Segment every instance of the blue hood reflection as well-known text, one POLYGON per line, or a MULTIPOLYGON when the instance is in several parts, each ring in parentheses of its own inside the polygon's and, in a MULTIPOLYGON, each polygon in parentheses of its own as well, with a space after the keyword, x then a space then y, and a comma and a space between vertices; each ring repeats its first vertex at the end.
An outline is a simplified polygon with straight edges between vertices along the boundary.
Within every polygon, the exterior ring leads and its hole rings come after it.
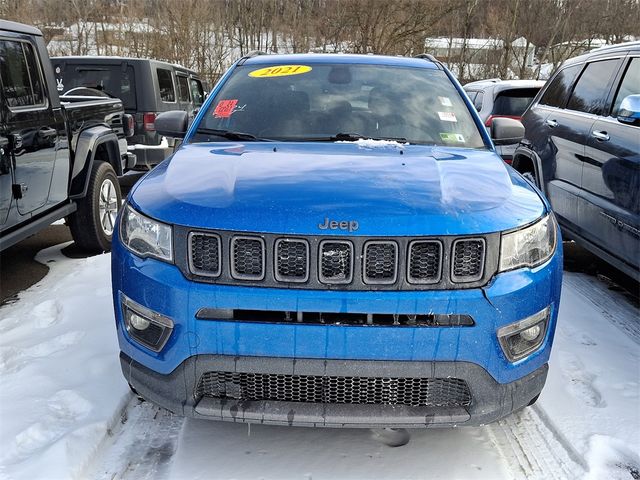
POLYGON ((380 146, 372 148, 352 143, 198 143, 184 146, 144 178, 131 193, 130 201, 139 211, 164 222, 202 228, 265 232, 306 234, 345 234, 341 230, 327 231, 317 228, 327 217, 332 220, 357 220, 359 230, 349 234, 375 236, 398 235, 475 234, 511 229, 531 222, 544 213, 545 205, 535 191, 492 151, 420 146, 380 146))

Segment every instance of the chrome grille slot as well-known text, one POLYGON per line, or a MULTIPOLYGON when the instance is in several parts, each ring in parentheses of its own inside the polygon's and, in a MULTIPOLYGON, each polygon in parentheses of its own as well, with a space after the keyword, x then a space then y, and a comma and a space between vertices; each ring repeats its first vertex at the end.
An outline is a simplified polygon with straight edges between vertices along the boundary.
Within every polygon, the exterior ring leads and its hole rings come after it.
POLYGON ((465 239, 463 240, 456 240, 453 245, 452 281, 457 282, 472 282, 482 278, 485 256, 485 243, 483 239, 465 239))
POLYGON ((308 280, 309 274, 309 245, 305 240, 283 239, 278 239, 275 244, 275 277, 277 281, 286 282, 304 282, 308 280))
POLYGON ((189 267, 191 272, 198 275, 216 277, 220 275, 221 271, 221 251, 220 238, 218 235, 206 233, 192 232, 189 236, 189 267))
POLYGON ((196 398, 207 397, 234 399, 244 401, 276 401, 333 404, 358 404, 403 405, 417 407, 466 407, 471 405, 472 399, 470 390, 464 380, 456 378, 373 377, 304 375, 211 371, 203 374, 200 378, 195 392, 196 398))
POLYGON ((265 249, 264 240, 258 237, 240 236, 232 237, 231 244, 231 252, 232 256, 231 263, 231 272, 233 277, 242 280, 260 280, 264 278, 265 272, 265 249))
POLYGON ((325 240, 320 243, 319 256, 319 278, 322 283, 331 284, 347 284, 352 281, 353 273, 353 245, 347 241, 335 241, 325 240))
POLYGON ((396 282, 397 277, 398 255, 398 247, 395 242, 383 241, 368 241, 364 247, 364 257, 363 278, 365 283, 370 284, 392 284, 396 282))
POLYGON ((425 284, 436 283, 441 279, 442 263, 442 244, 438 241, 412 241, 409 246, 407 279, 410 283, 419 284, 425 284))

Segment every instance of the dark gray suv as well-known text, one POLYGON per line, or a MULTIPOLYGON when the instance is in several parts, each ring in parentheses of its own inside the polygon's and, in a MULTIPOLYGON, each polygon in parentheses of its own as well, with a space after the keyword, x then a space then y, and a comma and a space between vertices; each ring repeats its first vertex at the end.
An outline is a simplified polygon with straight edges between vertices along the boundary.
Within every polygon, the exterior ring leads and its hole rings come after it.
POLYGON ((205 97, 202 83, 195 71, 173 64, 156 60, 121 57, 72 56, 51 58, 54 70, 58 92, 66 94, 85 94, 86 88, 97 89, 109 96, 121 99, 124 105, 126 113, 132 115, 135 121, 135 131, 133 136, 128 139, 129 149, 136 155, 138 168, 147 169, 156 165, 173 152, 172 146, 155 131, 155 118, 159 113, 171 110, 185 110, 191 120, 203 102, 205 97))
POLYGON ((640 42, 631 42, 598 49, 565 62, 534 100, 522 120, 526 130, 525 136, 514 155, 513 166, 541 188, 548 198, 565 233, 571 238, 637 280, 640 280, 639 264, 640 260, 640 42))

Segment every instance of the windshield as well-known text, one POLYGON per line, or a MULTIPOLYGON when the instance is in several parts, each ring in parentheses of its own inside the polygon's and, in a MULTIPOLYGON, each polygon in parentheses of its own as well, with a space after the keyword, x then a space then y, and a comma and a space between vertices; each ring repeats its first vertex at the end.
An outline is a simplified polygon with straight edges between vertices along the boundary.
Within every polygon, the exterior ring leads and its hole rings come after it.
POLYGON ((257 140, 312 141, 354 140, 361 138, 393 139, 404 142, 477 148, 484 147, 483 140, 463 100, 445 73, 441 70, 360 64, 313 64, 309 65, 246 65, 237 67, 213 100, 191 141, 257 140))

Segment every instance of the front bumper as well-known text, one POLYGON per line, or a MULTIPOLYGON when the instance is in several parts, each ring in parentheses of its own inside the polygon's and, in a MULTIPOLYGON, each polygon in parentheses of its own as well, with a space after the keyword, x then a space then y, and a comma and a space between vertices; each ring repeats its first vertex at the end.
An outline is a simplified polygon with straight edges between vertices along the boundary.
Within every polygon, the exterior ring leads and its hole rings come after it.
POLYGON ((135 168, 140 169, 150 169, 156 166, 173 153, 174 149, 168 146, 164 141, 161 145, 145 145, 141 144, 129 145, 128 149, 131 154, 135 155, 135 168))
POLYGON ((166 375, 159 374, 121 353, 120 357, 123 373, 130 385, 144 398, 177 414, 191 417, 234 422, 297 426, 328 427, 384 427, 407 428, 477 426, 493 422, 527 405, 542 391, 549 368, 546 363, 523 378, 507 384, 499 384, 482 368, 472 363, 462 362, 444 362, 352 361, 209 355, 191 356, 171 373, 166 375), (465 378, 474 400, 469 407, 414 407, 399 405, 311 403, 266 400, 260 401, 246 401, 205 397, 199 398, 195 394, 198 380, 207 372, 213 371, 280 374, 284 375, 353 376, 418 377, 465 378))
POLYGON ((539 393, 544 385, 560 300, 562 265, 562 244, 548 262, 533 269, 519 269, 497 275, 483 288, 460 290, 404 291, 371 291, 309 290, 204 284, 186 279, 177 267, 151 258, 143 259, 128 252, 116 238, 112 253, 112 281, 123 372, 127 380, 143 397, 176 413, 209 419, 294 425, 335 426, 399 426, 408 427, 478 425, 496 420, 526 405, 539 393), (470 406, 453 408, 413 407, 395 405, 273 401, 242 401, 229 398, 198 397, 195 392, 200 376, 207 371, 325 375, 329 371, 348 376, 435 378, 460 378, 468 384, 472 400, 470 406), (272 310, 349 313, 416 313, 466 314, 474 317, 473 327, 361 326, 255 322, 197 318, 197 312, 204 307, 227 309, 272 310), (151 351, 133 340, 124 326, 121 305, 123 294, 132 300, 172 319, 175 325, 166 345, 158 352, 151 351), (496 334, 498 329, 541 311, 548 306, 552 307, 546 335, 540 348, 522 360, 511 362, 505 357, 496 334))

